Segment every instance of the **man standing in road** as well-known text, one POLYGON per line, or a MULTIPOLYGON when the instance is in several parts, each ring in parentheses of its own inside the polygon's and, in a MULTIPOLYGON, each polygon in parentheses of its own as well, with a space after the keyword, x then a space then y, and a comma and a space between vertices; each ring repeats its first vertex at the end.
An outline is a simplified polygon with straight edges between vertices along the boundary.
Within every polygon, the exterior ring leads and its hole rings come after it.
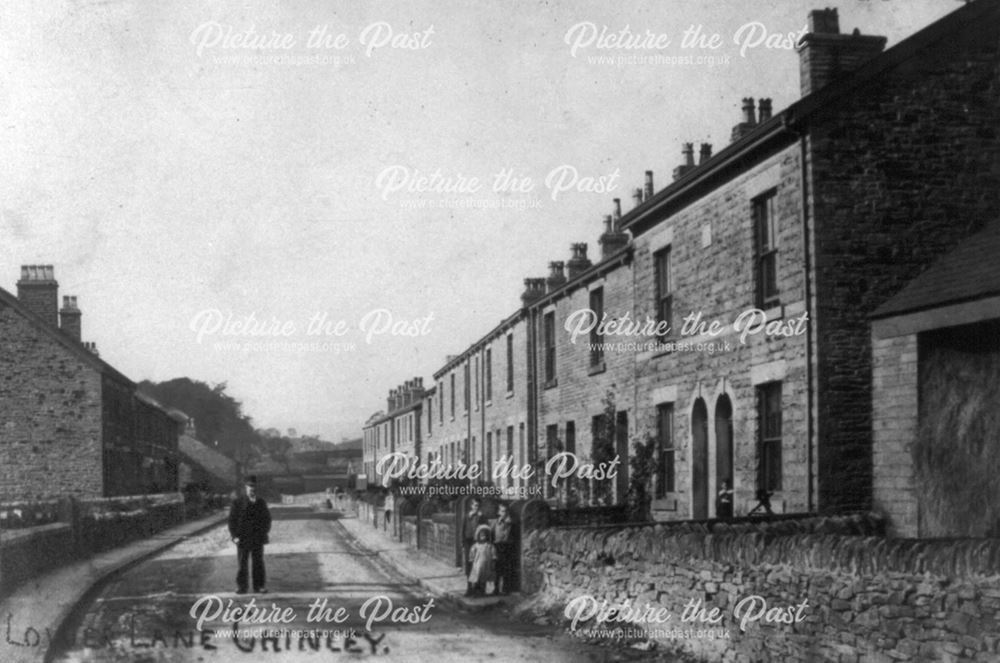
POLYGON ((263 557, 263 546, 270 541, 268 537, 271 525, 271 516, 266 502, 256 494, 257 482, 256 477, 251 475, 245 480, 245 496, 239 496, 233 502, 230 510, 228 526, 233 541, 237 546, 238 557, 237 594, 247 593, 248 561, 253 561, 252 578, 254 592, 267 593, 265 568, 263 557))

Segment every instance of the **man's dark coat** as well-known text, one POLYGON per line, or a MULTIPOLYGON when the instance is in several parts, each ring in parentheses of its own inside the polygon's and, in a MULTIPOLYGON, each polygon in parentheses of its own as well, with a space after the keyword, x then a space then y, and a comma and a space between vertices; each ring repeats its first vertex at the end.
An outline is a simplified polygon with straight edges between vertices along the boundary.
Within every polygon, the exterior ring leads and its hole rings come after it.
POLYGON ((271 516, 266 502, 259 495, 252 504, 246 496, 242 496, 233 501, 229 516, 229 530, 232 537, 239 540, 238 546, 251 548, 264 545, 269 542, 268 536, 271 526, 271 516))

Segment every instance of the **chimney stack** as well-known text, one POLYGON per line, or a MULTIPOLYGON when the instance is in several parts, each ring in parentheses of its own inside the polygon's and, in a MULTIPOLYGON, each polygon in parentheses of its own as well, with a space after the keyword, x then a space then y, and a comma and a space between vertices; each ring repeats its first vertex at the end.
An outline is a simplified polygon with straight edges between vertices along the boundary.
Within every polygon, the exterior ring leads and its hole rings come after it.
POLYGON ((743 114, 741 122, 733 127, 731 134, 731 142, 735 142, 752 131, 757 125, 755 110, 755 103, 753 97, 747 97, 742 99, 742 112, 743 114))
POLYGON ((771 119, 772 115, 772 100, 769 98, 763 98, 758 100, 758 123, 761 124, 771 119))
POLYGON ((96 356, 100 356, 95 342, 84 342, 84 347, 91 352, 96 356))
POLYGON ((60 327, 63 332, 78 342, 81 341, 81 312, 77 306, 77 296, 63 296, 63 306, 59 311, 60 323, 60 327))
POLYGON ((637 207, 642 204, 643 200, 643 188, 636 188, 633 193, 633 197, 636 208, 637 207))
POLYGON ((17 283, 19 301, 28 309, 54 327, 59 327, 58 314, 58 284, 54 277, 54 269, 52 265, 26 265, 21 267, 21 278, 17 283))
POLYGON ((756 126, 755 111, 755 103, 752 97, 743 98, 742 104, 743 118, 743 123, 753 126, 756 126))
POLYGON ((682 149, 683 163, 675 168, 673 172, 673 178, 675 181, 679 179, 695 167, 693 152, 693 143, 684 143, 682 149))
POLYGON ((521 295, 522 305, 526 307, 529 306, 545 295, 545 290, 546 278, 526 278, 524 281, 525 289, 521 295))
POLYGON ((808 33, 801 38, 798 45, 800 64, 800 90, 803 97, 856 70, 883 51, 887 38, 880 36, 861 35, 856 29, 852 35, 840 34, 837 8, 811 11, 808 16, 808 33))
POLYGON ((601 247, 601 259, 603 260, 616 253, 627 246, 629 242, 629 235, 621 230, 621 224, 620 199, 614 199, 615 211, 614 215, 606 215, 604 220, 605 224, 605 229, 599 240, 601 247))
POLYGON ((571 280, 591 267, 591 263, 587 256, 587 243, 572 243, 571 248, 572 256, 567 264, 568 272, 568 278, 571 280))
POLYGON ((699 161, 699 165, 703 165, 711 158, 712 154, 712 145, 707 143, 701 143, 700 148, 699 161))
POLYGON ((654 192, 653 175, 653 171, 647 170, 645 173, 645 181, 643 193, 643 199, 644 201, 648 200, 652 198, 654 192))
POLYGON ((550 293, 554 291, 564 284, 565 284, 567 280, 564 271, 564 261, 553 261, 549 263, 550 273, 546 280, 547 293, 550 293))

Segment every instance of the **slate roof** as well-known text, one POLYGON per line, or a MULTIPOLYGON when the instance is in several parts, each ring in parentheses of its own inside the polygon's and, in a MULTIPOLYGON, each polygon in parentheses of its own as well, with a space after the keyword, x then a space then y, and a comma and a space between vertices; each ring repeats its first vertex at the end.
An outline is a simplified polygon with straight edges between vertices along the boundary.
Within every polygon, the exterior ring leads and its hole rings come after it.
POLYGON ((874 312, 871 318, 881 318, 938 307, 945 305, 971 301, 1000 294, 1000 219, 988 225, 985 229, 961 242, 955 249, 940 259, 874 312))
POLYGON ((235 464, 233 460, 209 447, 189 435, 181 435, 178 444, 180 453, 186 462, 196 465, 225 484, 232 484, 236 481, 235 464))

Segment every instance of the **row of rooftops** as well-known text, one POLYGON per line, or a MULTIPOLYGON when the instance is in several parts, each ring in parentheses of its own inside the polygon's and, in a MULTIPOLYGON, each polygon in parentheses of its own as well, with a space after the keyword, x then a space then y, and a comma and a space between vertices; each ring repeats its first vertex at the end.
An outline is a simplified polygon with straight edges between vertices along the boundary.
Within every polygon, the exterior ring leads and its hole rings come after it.
POLYGON ((136 384, 100 357, 95 343, 81 340, 82 325, 81 320, 82 316, 77 296, 64 296, 62 308, 57 308, 59 283, 55 280, 54 265, 22 265, 21 277, 17 284, 18 292, 17 297, 0 287, 0 302, 13 309, 32 324, 39 332, 48 336, 73 353, 97 371, 127 385, 139 401, 162 411, 175 420, 183 424, 188 424, 190 418, 183 412, 165 407, 155 399, 136 390, 136 384))
POLYGON ((736 169, 744 168, 757 154, 800 139, 813 115, 890 67, 911 57, 923 48, 968 25, 972 25, 984 15, 995 10, 1000 0, 975 0, 886 50, 886 37, 863 35, 856 29, 850 34, 840 34, 837 8, 810 11, 807 31, 798 44, 801 98, 775 115, 771 98, 742 98, 742 116, 731 132, 731 143, 714 155, 710 144, 702 142, 696 164, 693 143, 682 143, 681 163, 673 169, 671 184, 655 192, 653 171, 646 169, 643 186, 633 189, 633 208, 623 214, 620 197, 612 200, 612 213, 604 216, 604 230, 599 240, 602 251, 601 260, 594 264, 587 256, 587 243, 572 243, 570 260, 549 262, 549 276, 525 278, 521 298, 522 306, 459 354, 447 356, 444 365, 433 374, 437 380, 498 335, 504 333, 533 307, 542 307, 631 259, 631 240, 708 190, 736 169))

